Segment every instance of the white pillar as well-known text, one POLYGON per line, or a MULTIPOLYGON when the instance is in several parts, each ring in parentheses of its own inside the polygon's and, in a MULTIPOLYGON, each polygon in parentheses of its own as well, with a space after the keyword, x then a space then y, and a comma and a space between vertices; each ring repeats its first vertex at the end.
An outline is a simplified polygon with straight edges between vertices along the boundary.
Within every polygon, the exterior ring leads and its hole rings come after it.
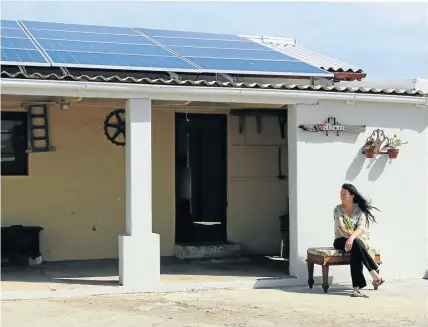
POLYGON ((159 235, 152 233, 152 168, 151 111, 151 99, 131 99, 126 102, 126 228, 126 234, 119 236, 119 283, 127 288, 142 291, 154 291, 160 286, 160 256, 159 235))
POLYGON ((304 258, 302 258, 302 254, 299 247, 299 243, 301 235, 299 235, 298 206, 298 186, 299 188, 297 177, 299 172, 298 157, 298 139, 297 135, 298 131, 297 111, 297 107, 293 105, 294 106, 289 106, 287 124, 288 132, 288 160, 289 204, 289 224, 290 246, 290 254, 289 269, 290 275, 296 277, 300 280, 304 280, 306 275, 305 272, 304 258))

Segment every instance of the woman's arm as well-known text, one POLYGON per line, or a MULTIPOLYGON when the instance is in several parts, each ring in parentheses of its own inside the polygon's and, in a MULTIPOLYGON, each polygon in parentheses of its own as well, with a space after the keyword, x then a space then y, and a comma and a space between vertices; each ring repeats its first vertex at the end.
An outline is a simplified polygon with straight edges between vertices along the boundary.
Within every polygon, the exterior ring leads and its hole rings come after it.
POLYGON ((342 236, 348 238, 351 234, 351 233, 345 226, 343 222, 343 218, 336 208, 334 211, 334 215, 335 227, 340 233, 342 236))
POLYGON ((362 234, 362 230, 358 228, 350 235, 350 239, 351 238, 355 239, 360 237, 362 234))

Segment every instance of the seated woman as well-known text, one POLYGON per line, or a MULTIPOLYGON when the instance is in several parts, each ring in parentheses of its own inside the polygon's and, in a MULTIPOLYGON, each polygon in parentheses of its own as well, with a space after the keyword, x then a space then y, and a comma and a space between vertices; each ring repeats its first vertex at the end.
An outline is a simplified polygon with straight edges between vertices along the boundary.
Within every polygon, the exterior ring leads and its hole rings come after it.
POLYGON ((378 275, 378 267, 371 255, 369 241, 370 236, 369 227, 369 222, 376 222, 375 218, 370 211, 373 209, 379 210, 371 205, 367 201, 352 184, 343 184, 340 192, 341 204, 334 209, 335 229, 335 236, 334 247, 339 250, 343 250, 350 253, 351 258, 350 265, 351 275, 353 287, 352 297, 362 297, 360 290, 367 285, 363 272, 363 265, 367 268, 373 279, 372 283, 375 290, 386 281, 378 275))

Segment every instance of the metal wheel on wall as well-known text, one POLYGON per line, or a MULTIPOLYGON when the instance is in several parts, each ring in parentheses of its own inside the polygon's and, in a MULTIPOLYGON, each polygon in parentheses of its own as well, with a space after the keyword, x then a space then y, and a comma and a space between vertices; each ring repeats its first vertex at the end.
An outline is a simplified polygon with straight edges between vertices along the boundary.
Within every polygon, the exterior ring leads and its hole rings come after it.
POLYGON ((106 136, 109 141, 117 146, 125 146, 126 142, 126 132, 125 113, 125 109, 114 109, 111 113, 107 115, 104 121, 104 132, 106 136))

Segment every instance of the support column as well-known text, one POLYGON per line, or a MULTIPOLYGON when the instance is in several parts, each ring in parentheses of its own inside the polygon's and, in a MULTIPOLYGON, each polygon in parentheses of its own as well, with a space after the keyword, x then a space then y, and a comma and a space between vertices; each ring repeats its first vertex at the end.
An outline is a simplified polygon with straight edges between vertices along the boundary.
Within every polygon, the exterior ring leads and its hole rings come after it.
POLYGON ((298 190, 299 186, 297 177, 299 172, 298 157, 298 136, 297 107, 293 105, 288 107, 287 129, 288 127, 288 160, 289 204, 289 223, 290 245, 289 269, 290 275, 296 277, 300 280, 307 280, 306 264, 301 256, 299 244, 301 235, 299 235, 298 206, 298 190))
POLYGON ((119 236, 119 283, 127 288, 142 291, 155 291, 160 285, 160 252, 159 235, 152 233, 152 164, 151 113, 151 99, 131 99, 126 102, 126 234, 119 236))

